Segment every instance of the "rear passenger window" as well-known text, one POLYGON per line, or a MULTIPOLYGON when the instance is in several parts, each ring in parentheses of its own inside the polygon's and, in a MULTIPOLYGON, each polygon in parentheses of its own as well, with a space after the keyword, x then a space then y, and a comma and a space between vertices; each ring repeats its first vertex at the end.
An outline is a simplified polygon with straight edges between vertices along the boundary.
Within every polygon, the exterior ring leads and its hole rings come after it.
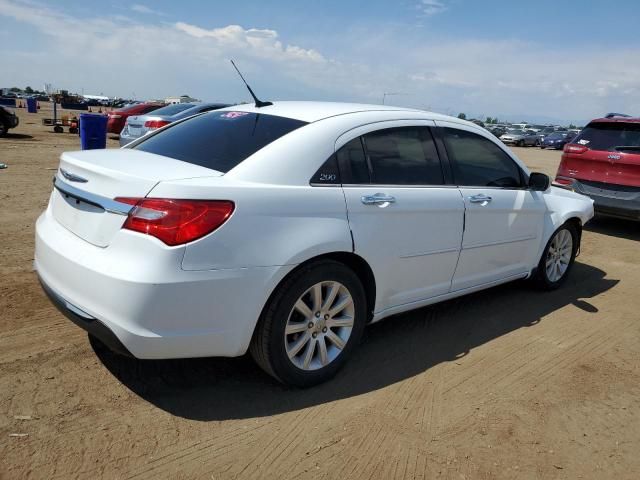
POLYGON ((371 171, 371 183, 376 184, 401 185, 443 185, 443 176, 439 158, 429 129, 422 127, 404 127, 381 130, 364 135, 363 140, 371 171))
POLYGON ((511 188, 518 188, 522 186, 521 170, 518 166, 501 148, 491 141, 477 134, 463 130, 452 128, 444 128, 444 139, 447 152, 451 160, 455 182, 461 186, 487 186, 511 188))

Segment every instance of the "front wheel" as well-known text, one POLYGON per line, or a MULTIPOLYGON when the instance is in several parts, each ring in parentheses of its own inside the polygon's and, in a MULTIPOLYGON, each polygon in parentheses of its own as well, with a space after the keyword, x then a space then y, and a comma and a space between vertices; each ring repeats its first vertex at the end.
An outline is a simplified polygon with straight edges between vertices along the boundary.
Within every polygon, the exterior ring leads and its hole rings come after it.
POLYGON ((5 136, 8 130, 8 128, 4 123, 0 121, 0 137, 1 137, 5 136))
POLYGON ((576 228, 570 224, 563 224, 552 236, 546 246, 539 263, 535 278, 539 286, 547 290, 552 290, 558 288, 566 279, 570 270, 573 265, 578 248, 579 237, 576 228))
POLYGON ((355 273, 344 264, 331 260, 322 260, 310 264, 293 273, 276 289, 259 320, 250 348, 251 353, 256 362, 268 373, 285 384, 307 387, 321 383, 334 376, 345 363, 360 340, 366 321, 366 298, 363 286, 355 273))

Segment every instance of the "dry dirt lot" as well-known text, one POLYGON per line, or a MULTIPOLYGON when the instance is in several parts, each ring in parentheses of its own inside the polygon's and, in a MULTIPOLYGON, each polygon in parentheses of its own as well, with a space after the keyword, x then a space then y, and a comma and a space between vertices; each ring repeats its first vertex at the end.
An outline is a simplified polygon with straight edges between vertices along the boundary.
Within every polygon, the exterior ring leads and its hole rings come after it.
MULTIPOLYGON (((610 220, 594 220, 584 233, 582 253, 566 286, 550 294, 535 291, 522 281, 400 316, 370 327, 355 357, 334 381, 307 391, 284 388, 257 369, 249 358, 170 361, 137 361, 111 355, 56 311, 42 293, 32 269, 34 222, 48 200, 53 172, 62 151, 79 148, 77 135, 53 134, 39 124, 44 113, 29 115, 21 111, 21 126, 0 142, 0 161, 10 166, 0 172, 0 479, 45 478, 207 478, 288 478, 603 479, 638 479, 640 473, 640 225, 610 220)), ((560 154, 531 148, 515 150, 532 168, 554 174, 560 154)))

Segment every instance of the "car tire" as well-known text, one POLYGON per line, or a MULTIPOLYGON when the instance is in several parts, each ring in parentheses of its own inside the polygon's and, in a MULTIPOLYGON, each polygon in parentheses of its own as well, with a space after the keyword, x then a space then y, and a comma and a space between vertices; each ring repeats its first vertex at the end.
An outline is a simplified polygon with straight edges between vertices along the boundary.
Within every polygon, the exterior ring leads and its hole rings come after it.
POLYGON ((535 283, 541 288, 545 290, 554 290, 561 286, 567 278, 574 263, 576 254, 578 250, 580 238, 578 231, 574 225, 570 223, 565 223, 555 231, 547 243, 540 259, 534 278, 535 283))
POLYGON ((8 132, 9 128, 5 123, 1 122, 0 123, 0 137, 4 137, 7 133, 8 132))
POLYGON ((300 387, 309 387, 326 381, 335 375, 346 362, 361 339, 367 318, 366 295, 361 282, 356 274, 344 264, 331 260, 320 260, 308 264, 290 274, 276 289, 267 303, 259 320, 250 345, 250 353, 258 365, 270 375, 285 384, 300 387), (342 304, 349 305, 340 310, 342 304))
POLYGON ((519 147, 524 147, 525 145, 524 141, 523 140, 519 140, 521 141, 518 141, 516 145, 519 147))

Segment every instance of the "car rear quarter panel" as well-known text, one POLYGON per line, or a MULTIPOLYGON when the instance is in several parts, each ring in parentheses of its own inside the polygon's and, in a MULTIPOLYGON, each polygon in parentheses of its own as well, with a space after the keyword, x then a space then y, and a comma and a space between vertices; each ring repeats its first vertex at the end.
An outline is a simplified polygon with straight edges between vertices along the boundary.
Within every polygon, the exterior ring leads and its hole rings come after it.
POLYGON ((205 270, 295 265, 319 255, 332 252, 352 252, 352 241, 347 219, 344 195, 339 187, 288 186, 233 182, 223 177, 213 177, 160 183, 150 192, 149 197, 174 198, 190 198, 232 200, 235 204, 235 210, 227 222, 215 232, 187 245, 182 264, 184 270, 205 270))

